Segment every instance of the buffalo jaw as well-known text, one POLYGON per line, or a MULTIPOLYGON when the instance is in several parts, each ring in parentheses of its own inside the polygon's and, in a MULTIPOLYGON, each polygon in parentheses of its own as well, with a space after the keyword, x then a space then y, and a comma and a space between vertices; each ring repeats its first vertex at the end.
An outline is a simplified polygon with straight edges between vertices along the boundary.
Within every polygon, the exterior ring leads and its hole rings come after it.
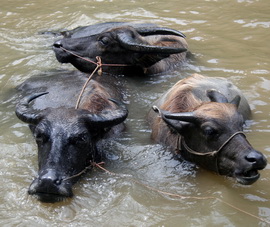
POLYGON ((53 203, 62 201, 73 196, 72 187, 72 182, 70 181, 57 180, 56 174, 57 174, 55 170, 51 169, 47 169, 45 173, 34 179, 29 188, 28 193, 37 197, 37 199, 41 201, 42 202, 49 203, 53 203))

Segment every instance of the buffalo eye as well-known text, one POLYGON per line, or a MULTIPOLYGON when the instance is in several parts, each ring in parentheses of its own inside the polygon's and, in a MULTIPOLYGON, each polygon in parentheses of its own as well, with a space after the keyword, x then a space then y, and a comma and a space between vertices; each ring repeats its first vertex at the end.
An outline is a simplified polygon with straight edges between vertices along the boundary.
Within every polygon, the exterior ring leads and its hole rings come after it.
POLYGON ((202 126, 202 132, 205 137, 210 138, 218 137, 219 133, 218 135, 218 130, 213 127, 212 127, 209 125, 206 125, 202 126))
POLYGON ((46 132, 46 131, 41 130, 43 129, 37 129, 34 134, 35 138, 37 143, 44 143, 48 141, 49 137, 49 136, 46 132))
POLYGON ((84 145, 88 143, 89 139, 87 134, 79 134, 81 135, 77 135, 71 138, 70 137, 70 142, 75 145, 84 145))
POLYGON ((103 46, 107 46, 109 44, 110 40, 108 37, 104 36, 104 37, 99 38, 99 44, 100 42, 103 46))

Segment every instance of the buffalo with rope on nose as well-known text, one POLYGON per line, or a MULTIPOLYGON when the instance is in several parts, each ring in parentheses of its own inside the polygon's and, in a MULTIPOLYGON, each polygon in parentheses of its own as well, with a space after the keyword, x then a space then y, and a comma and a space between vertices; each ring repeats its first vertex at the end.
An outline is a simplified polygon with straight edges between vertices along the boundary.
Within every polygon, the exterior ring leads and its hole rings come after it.
POLYGON ((119 88, 119 81, 114 81, 114 77, 107 76, 102 77, 95 74, 82 95, 79 107, 76 110, 75 105, 82 86, 88 78, 81 72, 72 72, 66 73, 59 72, 49 76, 31 78, 24 82, 19 88, 24 97, 18 104, 16 108, 16 113, 19 119, 29 124, 31 130, 35 138, 38 148, 38 175, 29 187, 29 194, 37 196, 38 199, 44 202, 55 202, 60 201, 73 195, 72 186, 86 170, 91 167, 91 162, 99 161, 101 144, 105 138, 110 137, 123 129, 122 123, 126 119, 128 112, 123 103, 122 95, 119 88))
POLYGON ((165 72, 182 65, 186 60, 187 50, 188 46, 183 33, 169 28, 159 27, 154 24, 143 24, 114 22, 109 22, 78 28, 70 31, 62 32, 64 38, 55 42, 53 47, 57 60, 61 63, 70 63, 82 72, 90 73, 94 70, 95 65, 81 58, 86 58, 92 61, 96 61, 96 57, 99 56, 104 64, 125 64, 127 67, 122 66, 110 68, 104 66, 103 71, 116 74, 135 75, 151 75, 165 72))
POLYGON ((264 169, 267 164, 267 160, 262 153, 254 149, 247 140, 243 130, 244 121, 248 119, 251 113, 249 105, 247 101, 238 88, 227 80, 222 78, 211 78, 195 74, 178 82, 158 100, 156 102, 149 114, 149 119, 152 129, 152 136, 154 140, 163 144, 178 152, 183 158, 196 164, 206 169, 216 172, 221 175, 225 175, 235 178, 240 184, 252 184, 261 177, 258 171, 264 169))

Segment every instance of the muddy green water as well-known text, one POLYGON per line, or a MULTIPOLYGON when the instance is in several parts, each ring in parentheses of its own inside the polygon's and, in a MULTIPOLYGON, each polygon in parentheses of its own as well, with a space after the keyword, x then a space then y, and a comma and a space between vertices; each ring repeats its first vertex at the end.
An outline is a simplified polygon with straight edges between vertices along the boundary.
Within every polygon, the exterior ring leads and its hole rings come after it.
POLYGON ((194 1, 172 0, 144 0, 99 0, 39 1, 7 0, 1 2, 0 15, 0 97, 1 102, 0 111, 0 226, 209 226, 270 226, 266 222, 257 219, 214 199, 184 199, 162 195, 134 182, 131 178, 161 190, 181 195, 202 197, 215 196, 270 223, 270 165, 261 173, 261 177, 254 185, 248 186, 239 185, 232 180, 185 164, 173 159, 171 155, 159 145, 154 144, 150 139, 150 132, 145 121, 145 116, 153 101, 179 79, 195 72, 208 76, 219 76, 229 78, 245 93, 251 105, 254 119, 249 122, 246 130, 248 138, 253 146, 264 153, 270 162, 270 40, 270 0, 198 0, 194 1), (35 143, 26 124, 19 121, 14 115, 15 99, 15 87, 28 78, 43 72, 63 68, 73 70, 73 66, 61 65, 57 62, 51 49, 54 38, 50 36, 39 35, 40 31, 74 27, 106 21, 130 21, 151 22, 180 30, 186 34, 191 52, 195 54, 196 61, 192 62, 181 72, 176 72, 163 76, 134 79, 125 78, 129 93, 128 97, 130 113, 127 123, 127 130, 120 138, 107 144, 107 158, 105 167, 111 171, 125 175, 109 175, 100 170, 95 170, 87 174, 74 188, 75 198, 56 204, 43 204, 27 194, 27 189, 37 171, 37 151, 35 143))

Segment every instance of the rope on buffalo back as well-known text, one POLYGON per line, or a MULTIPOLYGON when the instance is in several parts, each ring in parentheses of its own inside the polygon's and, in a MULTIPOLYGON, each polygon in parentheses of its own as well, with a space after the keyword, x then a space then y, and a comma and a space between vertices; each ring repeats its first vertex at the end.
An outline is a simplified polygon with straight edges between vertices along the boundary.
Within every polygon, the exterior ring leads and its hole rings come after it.
POLYGON ((206 200, 210 199, 219 201, 220 202, 230 207, 231 208, 240 212, 256 219, 265 223, 270 224, 270 221, 248 212, 242 209, 237 207, 232 204, 225 201, 217 197, 211 196, 200 196, 202 197, 196 196, 186 196, 178 194, 168 192, 160 190, 151 186, 145 184, 133 178, 127 177, 127 175, 115 173, 116 172, 112 172, 101 166, 100 165, 100 164, 104 164, 103 162, 101 163, 92 163, 92 166, 96 167, 111 175, 120 176, 127 178, 139 185, 140 185, 152 191, 159 193, 159 194, 177 198, 186 199, 206 200))
MULTIPOLYGON (((102 66, 98 64, 97 65, 96 67, 89 77, 83 86, 77 100, 75 107, 75 109, 78 109, 81 98, 87 85, 92 78, 95 72, 102 66)), ((97 57, 98 61, 100 61, 101 63, 100 57, 97 57)))
POLYGON ((83 86, 80 93, 75 106, 75 109, 78 109, 81 98, 87 85, 92 78, 94 74, 98 71, 98 75, 102 76, 102 66, 107 66, 120 67, 124 67, 129 66, 131 65, 123 64, 103 64, 100 57, 98 56, 96 56, 97 62, 95 62, 89 59, 83 57, 74 53, 73 52, 66 49, 62 47, 59 48, 66 52, 67 52, 79 58, 96 65, 96 67, 91 74, 88 79, 83 86))

